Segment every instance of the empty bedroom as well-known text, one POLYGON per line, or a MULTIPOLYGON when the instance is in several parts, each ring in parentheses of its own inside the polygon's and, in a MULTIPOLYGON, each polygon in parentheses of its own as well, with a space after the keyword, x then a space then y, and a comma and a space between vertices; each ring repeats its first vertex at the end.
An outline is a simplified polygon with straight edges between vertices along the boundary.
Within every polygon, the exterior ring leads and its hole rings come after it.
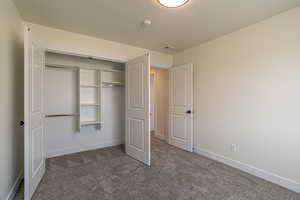
POLYGON ((0 0, 0 159, 0 200, 300 200, 300 0, 254 0, 250 1, 230 0, 60 0, 0 0))

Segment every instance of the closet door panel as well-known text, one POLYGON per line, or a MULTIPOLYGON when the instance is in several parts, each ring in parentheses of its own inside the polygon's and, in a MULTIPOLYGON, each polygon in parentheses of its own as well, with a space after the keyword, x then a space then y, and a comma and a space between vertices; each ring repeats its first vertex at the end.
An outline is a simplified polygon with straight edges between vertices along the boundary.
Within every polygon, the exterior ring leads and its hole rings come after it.
POLYGON ((126 139, 125 141, 126 153, 132 157, 150 166, 151 162, 150 137, 150 54, 145 55, 130 61, 126 64, 126 129, 126 139))

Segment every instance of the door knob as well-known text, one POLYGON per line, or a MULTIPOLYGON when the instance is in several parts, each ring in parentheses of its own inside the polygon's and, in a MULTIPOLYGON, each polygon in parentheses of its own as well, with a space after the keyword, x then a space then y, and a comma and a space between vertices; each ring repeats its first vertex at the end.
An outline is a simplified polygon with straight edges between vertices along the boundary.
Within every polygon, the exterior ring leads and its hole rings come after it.
POLYGON ((190 114, 192 113, 191 110, 189 110, 185 113, 190 114))
POLYGON ((23 120, 19 122, 20 127, 24 127, 24 123, 25 124, 23 120))

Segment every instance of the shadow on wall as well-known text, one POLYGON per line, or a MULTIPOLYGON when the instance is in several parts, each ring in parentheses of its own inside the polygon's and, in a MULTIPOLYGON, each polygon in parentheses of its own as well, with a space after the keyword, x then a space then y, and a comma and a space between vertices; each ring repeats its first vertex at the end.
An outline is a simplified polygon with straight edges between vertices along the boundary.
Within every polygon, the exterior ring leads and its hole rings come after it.
MULTIPOLYGON (((17 163, 16 163, 19 169, 19 170, 23 170, 24 156, 24 128, 20 126, 20 121, 25 119, 24 118, 24 41, 22 40, 14 40, 13 47, 16 50, 14 54, 14 57, 19 59, 14 59, 12 75, 13 77, 12 88, 13 94, 12 95, 13 102, 12 102, 14 106, 12 107, 13 111, 13 114, 11 122, 13 123, 11 125, 13 132, 15 135, 14 141, 15 145, 11 147, 15 149, 14 153, 15 152, 17 159, 17 163)), ((15 37, 17 38, 18 36, 16 33, 15 37)))

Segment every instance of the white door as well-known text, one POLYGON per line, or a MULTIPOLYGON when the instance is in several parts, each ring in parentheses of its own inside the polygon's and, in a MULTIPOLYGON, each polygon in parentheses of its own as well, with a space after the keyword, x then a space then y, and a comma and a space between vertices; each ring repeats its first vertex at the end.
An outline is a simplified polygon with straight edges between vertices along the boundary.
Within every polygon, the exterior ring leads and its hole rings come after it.
POLYGON ((24 139, 24 146, 25 150, 24 161, 25 190, 24 199, 26 200, 30 200, 45 172, 44 138, 44 125, 43 120, 44 116, 43 103, 43 85, 44 63, 44 52, 31 38, 31 32, 27 27, 25 30, 25 49, 24 78, 24 111, 25 126, 24 139))
POLYGON ((150 100, 150 54, 145 55, 130 61, 126 65, 126 140, 125 138, 126 153, 132 157, 150 166, 150 100))
POLYGON ((185 65, 176 67, 169 69, 170 92, 169 115, 169 142, 170 144, 185 150, 192 152, 193 150, 193 65, 189 64, 185 65))

